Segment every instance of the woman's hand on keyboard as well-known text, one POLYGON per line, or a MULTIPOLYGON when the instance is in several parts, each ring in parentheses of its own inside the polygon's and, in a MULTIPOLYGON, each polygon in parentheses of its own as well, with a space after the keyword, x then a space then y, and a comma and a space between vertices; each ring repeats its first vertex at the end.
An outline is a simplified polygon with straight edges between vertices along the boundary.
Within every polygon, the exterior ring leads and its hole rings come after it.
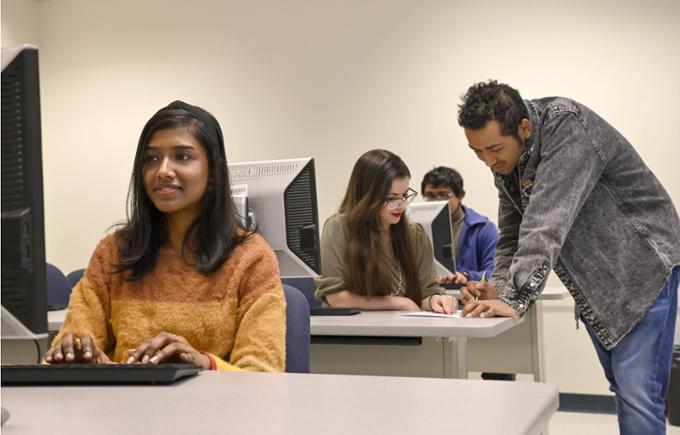
POLYGON ((144 342, 135 349, 130 349, 128 352, 129 357, 127 363, 132 364, 137 362, 155 364, 162 362, 168 362, 177 361, 199 365, 206 369, 210 369, 211 365, 210 357, 196 350, 184 337, 166 332, 162 332, 154 337, 144 342))
POLYGON ((105 364, 111 364, 112 362, 108 357, 95 343, 92 337, 88 334, 83 334, 78 337, 67 331, 62 337, 61 341, 53 344, 52 348, 47 351, 45 355, 45 361, 48 363, 82 363, 105 364))

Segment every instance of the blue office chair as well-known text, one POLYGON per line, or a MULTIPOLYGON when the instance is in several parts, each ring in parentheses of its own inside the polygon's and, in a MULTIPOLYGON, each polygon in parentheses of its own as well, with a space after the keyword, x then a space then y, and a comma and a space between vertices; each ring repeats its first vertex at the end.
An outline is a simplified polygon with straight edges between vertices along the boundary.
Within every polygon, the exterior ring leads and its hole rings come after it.
POLYGON ((311 308, 312 307, 321 307, 322 304, 320 300, 315 298, 314 294, 316 289, 314 278, 310 277, 282 277, 282 281, 284 285, 288 285, 294 287, 300 291, 306 298, 311 308))
POLYGON ((48 305, 63 306, 69 305, 68 304, 71 292, 71 285, 61 270, 57 267, 49 263, 46 263, 47 299, 48 305))
POLYGON ((287 285, 283 285, 286 301, 286 372, 293 373, 309 373, 310 335, 310 306, 305 296, 298 290, 294 287, 287 285))
POLYGON ((82 277, 85 271, 85 269, 78 269, 69 273, 66 277, 70 284, 72 288, 75 287, 82 277))

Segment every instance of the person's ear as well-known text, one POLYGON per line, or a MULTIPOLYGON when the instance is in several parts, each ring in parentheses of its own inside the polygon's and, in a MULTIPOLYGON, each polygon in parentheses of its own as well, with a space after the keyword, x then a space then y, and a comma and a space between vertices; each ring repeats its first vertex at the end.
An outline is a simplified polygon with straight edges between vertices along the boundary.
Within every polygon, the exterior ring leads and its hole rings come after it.
POLYGON ((531 125, 528 119, 527 118, 523 118, 520 123, 518 127, 518 131, 519 137, 525 141, 529 139, 531 135, 531 125))

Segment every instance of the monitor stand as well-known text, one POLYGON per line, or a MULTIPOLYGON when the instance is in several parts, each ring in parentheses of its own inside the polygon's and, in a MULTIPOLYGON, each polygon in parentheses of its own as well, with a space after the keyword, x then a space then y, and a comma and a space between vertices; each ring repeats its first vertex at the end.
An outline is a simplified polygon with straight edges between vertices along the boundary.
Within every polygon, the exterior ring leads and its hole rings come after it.
POLYGON ((4 425, 4 423, 8 420, 10 415, 8 411, 3 407, 1 409, 1 423, 0 425, 4 425))
POLYGON ((33 340, 44 339, 48 337, 48 333, 43 333, 37 334, 31 331, 24 325, 11 313, 3 305, 1 308, 1 338, 9 340, 33 340))

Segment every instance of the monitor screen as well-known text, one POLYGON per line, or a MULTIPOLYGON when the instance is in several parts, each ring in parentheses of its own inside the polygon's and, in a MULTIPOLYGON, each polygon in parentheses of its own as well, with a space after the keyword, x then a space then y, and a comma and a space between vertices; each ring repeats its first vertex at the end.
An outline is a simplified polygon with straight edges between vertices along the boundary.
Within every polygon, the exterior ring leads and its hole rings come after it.
POLYGON ((2 338, 36 338, 44 336, 47 331, 46 296, 46 277, 43 202, 40 109, 38 66, 38 49, 33 46, 23 46, 18 48, 2 49, 2 87, 1 140, 2 156, 1 170, 2 186, 1 190, 2 272, 1 283, 2 307, 2 338))
POLYGON ((312 158, 292 159, 228 164, 228 169, 232 192, 241 212, 241 218, 256 225, 258 233, 262 235, 276 253, 282 277, 302 277, 317 276, 320 270, 318 215, 314 162, 312 158))
POLYGON ((430 239, 433 247, 433 251, 437 273, 439 277, 449 276, 455 273, 455 251, 453 247, 453 240, 451 218, 448 201, 432 201, 434 202, 414 203, 409 205, 407 209, 407 215, 410 222, 421 224, 430 239))

